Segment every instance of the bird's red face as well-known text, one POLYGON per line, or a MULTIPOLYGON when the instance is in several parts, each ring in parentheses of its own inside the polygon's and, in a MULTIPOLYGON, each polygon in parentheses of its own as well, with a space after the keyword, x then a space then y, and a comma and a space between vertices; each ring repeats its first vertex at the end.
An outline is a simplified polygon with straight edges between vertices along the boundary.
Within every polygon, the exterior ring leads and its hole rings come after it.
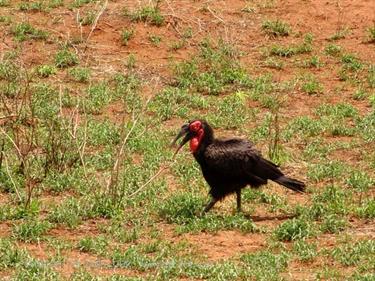
POLYGON ((183 136, 185 136, 175 153, 176 154, 182 147, 186 142, 190 141, 190 149, 192 153, 195 153, 198 149, 202 141, 204 134, 204 130, 203 126, 202 121, 198 120, 196 120, 182 126, 180 131, 176 138, 174 140, 172 144, 175 144, 176 141, 183 136))
POLYGON ((189 130, 194 133, 194 135, 190 140, 190 149, 192 153, 196 152, 201 142, 204 135, 204 130, 203 130, 201 121, 197 120, 198 121, 193 121, 189 126, 189 130))

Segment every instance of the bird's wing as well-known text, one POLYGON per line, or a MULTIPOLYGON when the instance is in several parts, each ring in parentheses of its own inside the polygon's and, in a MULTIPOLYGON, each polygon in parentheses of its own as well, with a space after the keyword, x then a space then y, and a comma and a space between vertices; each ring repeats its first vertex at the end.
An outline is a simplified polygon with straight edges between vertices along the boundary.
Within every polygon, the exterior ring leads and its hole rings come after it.
POLYGON ((207 164, 210 168, 224 170, 241 170, 249 168, 249 166, 261 156, 260 152, 256 149, 252 143, 248 141, 239 139, 230 139, 226 140, 219 140, 210 145, 206 148, 205 155, 205 159, 207 164))
POLYGON ((277 165, 263 158, 260 152, 256 149, 252 143, 246 140, 236 139, 232 139, 228 140, 220 140, 208 146, 205 152, 205 158, 207 166, 211 169, 225 173, 229 173, 233 175, 241 175, 245 173, 249 175, 263 179, 271 179, 276 178, 282 175, 277 165))

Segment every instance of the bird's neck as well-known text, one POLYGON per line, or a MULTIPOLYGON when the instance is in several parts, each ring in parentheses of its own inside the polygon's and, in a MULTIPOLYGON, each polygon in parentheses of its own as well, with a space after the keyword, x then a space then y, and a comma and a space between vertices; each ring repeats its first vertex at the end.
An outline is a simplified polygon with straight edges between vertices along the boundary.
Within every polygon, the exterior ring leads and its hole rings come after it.
POLYGON ((191 139, 190 144, 190 149, 193 154, 195 157, 196 158, 203 154, 207 147, 208 146, 213 143, 215 139, 214 138, 213 134, 210 132, 204 131, 200 136, 199 134, 195 137, 191 139))

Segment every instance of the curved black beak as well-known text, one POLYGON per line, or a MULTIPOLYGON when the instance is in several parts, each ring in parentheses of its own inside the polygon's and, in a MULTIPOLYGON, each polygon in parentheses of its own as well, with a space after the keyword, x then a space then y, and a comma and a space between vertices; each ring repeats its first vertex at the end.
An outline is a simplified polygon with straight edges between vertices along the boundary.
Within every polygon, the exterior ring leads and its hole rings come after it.
POLYGON ((176 137, 173 141, 171 145, 172 146, 174 146, 176 144, 177 140, 183 136, 185 136, 177 148, 177 149, 174 154, 174 156, 178 153, 181 148, 192 138, 192 135, 190 131, 189 130, 189 124, 186 124, 182 126, 180 131, 176 137))

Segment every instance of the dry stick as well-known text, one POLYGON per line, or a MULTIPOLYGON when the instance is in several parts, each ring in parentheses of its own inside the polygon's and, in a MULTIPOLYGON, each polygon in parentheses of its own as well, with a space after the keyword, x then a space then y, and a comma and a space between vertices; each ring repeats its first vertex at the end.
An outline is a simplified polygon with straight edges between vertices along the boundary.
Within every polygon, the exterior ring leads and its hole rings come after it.
MULTIPOLYGON (((106 0, 104 4, 101 9, 97 15, 97 17, 96 17, 93 25, 86 39, 86 43, 87 43, 92 34, 96 27, 99 19, 104 12, 108 4, 108 0, 106 0)), ((87 49, 87 45, 86 44, 85 50, 87 49)))
POLYGON ((23 162, 23 157, 21 152, 19 148, 11 137, 5 132, 3 128, 0 128, 1 132, 9 139, 16 150, 20 158, 21 162, 23 162))
POLYGON ((207 7, 207 8, 210 13, 217 19, 223 23, 225 23, 225 21, 214 13, 209 6, 208 4, 207 7))
MULTIPOLYGON (((76 110, 73 114, 71 119, 72 121, 70 122, 73 122, 74 114, 76 118, 73 125, 73 131, 67 130, 69 134, 75 142, 75 143, 77 147, 84 173, 84 175, 86 179, 88 178, 84 158, 84 151, 86 146, 87 138, 87 120, 85 120, 84 135, 84 139, 82 144, 80 145, 78 142, 78 138, 76 137, 76 133, 78 125, 78 107, 79 105, 77 104, 76 110)), ((60 106, 59 112, 60 110, 60 115, 61 119, 63 117, 62 106, 62 88, 60 84, 59 98, 60 106)), ((66 130, 65 122, 63 122, 65 128, 66 130)))
MULTIPOLYGON (((140 192, 142 190, 155 179, 165 170, 171 166, 171 165, 176 162, 174 161, 169 164, 170 165, 165 165, 159 168, 159 170, 152 176, 151 176, 149 180, 140 187, 134 192, 127 197, 130 198, 134 196, 140 192)), ((175 154, 172 159, 174 160, 175 156, 175 154)))
POLYGON ((22 199, 19 192, 17 187, 13 179, 9 170, 9 168, 8 164, 7 159, 4 152, 1 152, 4 158, 3 158, 4 160, 7 173, 13 185, 18 198, 20 201, 21 203, 22 201, 22 199))
POLYGON ((16 117, 19 115, 14 114, 10 114, 12 115, 4 116, 0 116, 0 120, 14 118, 12 117, 16 117))
POLYGON ((107 188, 107 191, 114 182, 113 176, 114 172, 118 169, 119 162, 124 150, 126 144, 132 132, 135 128, 135 126, 138 122, 141 117, 142 113, 145 109, 150 101, 152 97, 151 95, 147 100, 141 113, 139 113, 136 119, 134 119, 133 123, 130 129, 124 139, 121 145, 121 147, 112 170, 112 174, 107 184, 106 190, 107 188))
MULTIPOLYGON (((76 144, 82 165, 84 172, 85 177, 86 179, 88 178, 87 175, 86 167, 84 159, 84 151, 86 146, 87 138, 87 118, 85 118, 84 133, 84 137, 83 142, 81 145, 78 143, 78 139, 76 136, 76 132, 74 135, 73 139, 74 139, 76 144)), ((78 112, 77 110, 77 115, 76 122, 75 133, 78 125, 78 112)), ((85 106, 83 106, 84 115, 86 114, 85 110, 85 106)))
POLYGON ((5 147, 5 141, 3 138, 2 142, 0 154, 0 170, 2 169, 3 157, 3 155, 5 147))
POLYGON ((83 41, 83 32, 82 23, 80 21, 80 10, 78 9, 76 16, 76 21, 79 26, 80 30, 80 40, 83 41))

